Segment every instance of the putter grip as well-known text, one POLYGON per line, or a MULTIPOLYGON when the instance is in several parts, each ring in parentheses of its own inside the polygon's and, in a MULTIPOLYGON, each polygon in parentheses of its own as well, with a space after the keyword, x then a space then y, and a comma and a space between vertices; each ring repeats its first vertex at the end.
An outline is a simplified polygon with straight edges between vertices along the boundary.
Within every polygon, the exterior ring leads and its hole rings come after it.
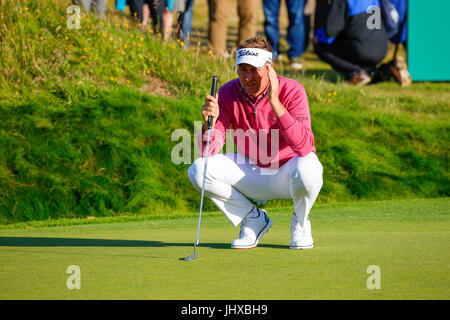
MULTIPOLYGON (((216 95, 217 90, 218 78, 217 76, 213 76, 212 80, 211 95, 215 97, 216 95)), ((208 129, 212 129, 213 118, 214 117, 210 116, 208 118, 208 129)))

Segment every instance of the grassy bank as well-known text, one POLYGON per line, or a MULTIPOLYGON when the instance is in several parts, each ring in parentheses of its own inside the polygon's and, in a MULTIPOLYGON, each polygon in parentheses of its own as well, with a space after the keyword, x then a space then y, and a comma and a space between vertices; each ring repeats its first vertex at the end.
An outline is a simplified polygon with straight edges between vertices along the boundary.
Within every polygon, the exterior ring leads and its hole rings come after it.
MULTIPOLYGON (((194 122, 200 120, 199 111, 209 87, 212 73, 219 75, 221 85, 235 77, 232 60, 214 59, 198 43, 186 49, 183 43, 175 41, 162 43, 157 36, 148 31, 143 31, 125 15, 113 14, 103 21, 89 15, 83 15, 80 29, 67 29, 66 9, 70 1, 18 1, 6 6, 5 0, 1 0, 0 115, 0 223, 61 218, 139 214, 165 214, 197 211, 200 194, 191 188, 185 172, 190 164, 175 165, 171 159, 172 148, 179 142, 170 140, 173 131, 182 128, 193 134, 194 122)), ((295 72, 282 63, 276 66, 280 75, 295 78, 305 86, 309 99, 318 155, 324 166, 324 186, 317 202, 439 197, 449 196, 448 154, 450 85, 445 83, 417 83, 402 89, 393 82, 360 88, 350 87, 309 51, 305 56, 305 71, 295 72)), ((290 202, 273 200, 268 206, 284 206, 290 202)), ((208 200, 205 210, 216 210, 208 200)))

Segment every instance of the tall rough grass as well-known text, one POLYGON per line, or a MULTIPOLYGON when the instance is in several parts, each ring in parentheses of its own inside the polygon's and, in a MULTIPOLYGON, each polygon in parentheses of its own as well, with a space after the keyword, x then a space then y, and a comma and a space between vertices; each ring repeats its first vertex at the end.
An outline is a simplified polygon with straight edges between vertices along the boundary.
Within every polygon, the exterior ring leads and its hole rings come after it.
MULTIPOLYGON (((68 30, 66 10, 71 1, 0 1, 0 222, 11 222, 69 217, 104 216, 124 214, 190 212, 198 210, 199 194, 190 185, 186 172, 189 164, 175 165, 171 160, 171 151, 178 141, 171 141, 171 132, 182 127, 193 133, 195 121, 200 120, 200 108, 209 90, 211 75, 218 74, 221 84, 236 77, 230 60, 215 59, 196 44, 187 49, 178 41, 161 42, 158 36, 139 29, 139 25, 121 14, 115 14, 102 21, 91 15, 82 14, 81 29, 68 30), (170 92, 170 96, 155 95, 147 90, 159 82, 170 92)), ((279 64, 280 75, 295 78, 305 86, 309 99, 318 155, 324 166, 324 186, 317 202, 403 198, 444 197, 449 195, 448 155, 450 86, 446 84, 419 83, 407 88, 401 88, 392 82, 358 89, 348 86, 326 68, 297 73, 279 64)), ((287 205, 289 201, 271 201, 268 206, 287 205)), ((205 210, 214 209, 213 204, 207 201, 205 210)))
POLYGON ((233 73, 231 61, 226 62, 222 59, 213 59, 210 55, 202 53, 198 44, 186 49, 181 41, 161 42, 159 37, 150 31, 141 31, 138 22, 123 14, 115 13, 104 20, 100 20, 95 16, 81 12, 80 29, 69 29, 66 22, 72 17, 66 12, 72 1, 63 0, 37 1, 26 0, 14 1, 0 0, 1 7, 0 16, 2 22, 0 27, 1 45, 1 98, 20 99, 38 94, 51 99, 58 98, 65 102, 69 103, 95 95, 100 89, 126 86, 132 88, 140 88, 153 76, 168 82, 173 92, 198 96, 204 93, 212 73, 217 72, 223 75, 233 73))

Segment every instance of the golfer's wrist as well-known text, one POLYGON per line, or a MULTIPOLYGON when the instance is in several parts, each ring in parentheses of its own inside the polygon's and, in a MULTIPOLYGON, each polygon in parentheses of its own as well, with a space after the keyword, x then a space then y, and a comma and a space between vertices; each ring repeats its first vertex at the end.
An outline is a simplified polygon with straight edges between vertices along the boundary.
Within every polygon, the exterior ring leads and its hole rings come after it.
POLYGON ((272 107, 273 111, 276 116, 277 117, 281 117, 286 111, 286 110, 279 100, 278 97, 277 99, 273 101, 269 101, 272 107))

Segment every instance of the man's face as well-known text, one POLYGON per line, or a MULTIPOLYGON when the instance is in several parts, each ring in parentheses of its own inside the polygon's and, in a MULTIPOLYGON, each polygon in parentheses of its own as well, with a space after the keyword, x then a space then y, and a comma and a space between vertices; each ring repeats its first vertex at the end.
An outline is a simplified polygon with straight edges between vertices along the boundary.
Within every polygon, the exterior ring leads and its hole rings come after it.
POLYGON ((259 95, 267 86, 269 82, 269 78, 267 68, 264 66, 260 68, 257 68, 251 65, 247 64, 239 64, 237 67, 237 73, 239 77, 242 88, 250 95, 255 97, 259 95))

